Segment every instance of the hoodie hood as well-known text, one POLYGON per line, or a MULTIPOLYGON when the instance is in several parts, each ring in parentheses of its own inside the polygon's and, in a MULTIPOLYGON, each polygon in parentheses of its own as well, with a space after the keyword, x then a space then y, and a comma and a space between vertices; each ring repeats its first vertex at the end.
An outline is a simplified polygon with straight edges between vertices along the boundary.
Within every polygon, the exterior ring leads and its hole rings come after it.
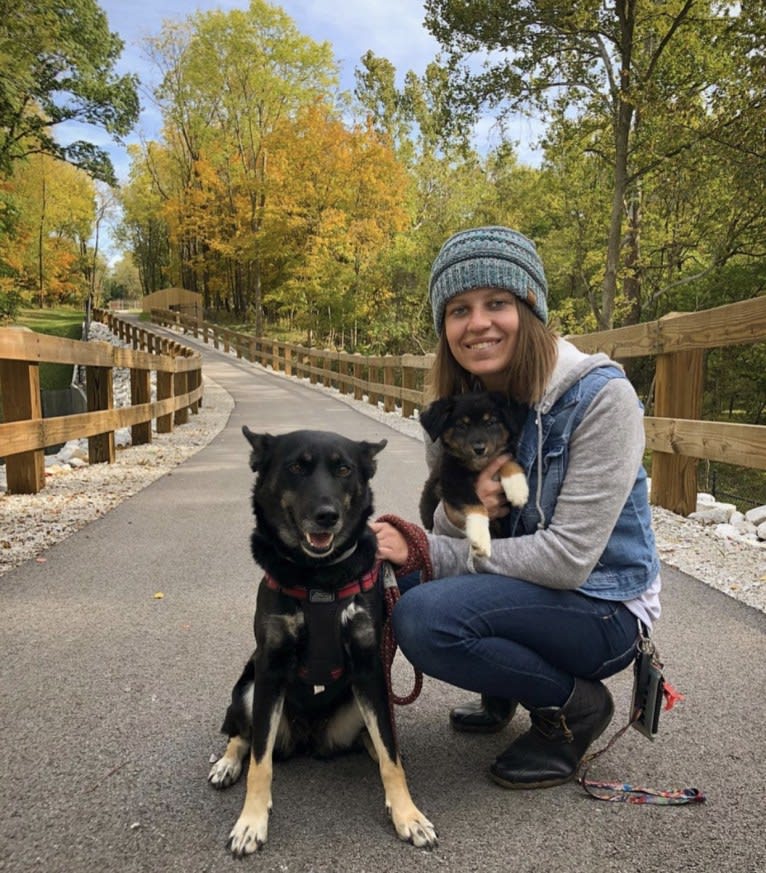
POLYGON ((567 340, 560 337, 557 341, 558 358, 552 376, 541 401, 535 409, 544 414, 548 412, 559 398, 574 384, 585 375, 591 371, 605 365, 620 366, 605 354, 601 353, 590 354, 582 352, 567 340))

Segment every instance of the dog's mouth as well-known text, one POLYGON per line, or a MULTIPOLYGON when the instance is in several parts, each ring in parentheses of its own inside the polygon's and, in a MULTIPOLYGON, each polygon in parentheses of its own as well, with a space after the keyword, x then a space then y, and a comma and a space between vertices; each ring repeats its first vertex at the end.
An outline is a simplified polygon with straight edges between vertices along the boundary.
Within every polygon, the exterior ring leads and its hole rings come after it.
POLYGON ((302 544, 304 551, 313 556, 319 556, 326 555, 332 550, 335 538, 334 533, 327 531, 321 532, 305 532, 305 538, 302 544))

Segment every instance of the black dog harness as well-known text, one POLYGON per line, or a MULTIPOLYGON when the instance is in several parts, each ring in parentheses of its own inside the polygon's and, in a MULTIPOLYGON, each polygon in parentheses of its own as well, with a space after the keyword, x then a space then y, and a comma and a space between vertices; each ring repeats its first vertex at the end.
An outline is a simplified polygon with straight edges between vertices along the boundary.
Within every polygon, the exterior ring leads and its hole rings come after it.
POLYGON ((350 599, 360 593, 369 591, 378 585, 382 563, 378 560, 369 572, 360 579, 351 582, 336 591, 299 586, 284 586, 267 573, 264 580, 268 588, 279 592, 298 601, 304 614, 308 636, 308 646, 303 660, 297 673, 302 681, 313 687, 314 694, 320 694, 343 677, 344 669, 344 653, 341 635, 341 614, 350 599))

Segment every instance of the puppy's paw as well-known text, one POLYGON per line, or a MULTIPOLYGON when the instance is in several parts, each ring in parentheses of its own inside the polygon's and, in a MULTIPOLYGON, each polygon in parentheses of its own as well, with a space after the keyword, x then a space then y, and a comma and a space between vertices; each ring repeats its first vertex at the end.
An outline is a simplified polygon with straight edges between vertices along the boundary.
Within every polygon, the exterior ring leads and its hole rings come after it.
POLYGON ((256 816, 247 816, 243 813, 238 819, 229 835, 228 846, 230 850, 235 857, 241 858, 248 854, 252 854, 263 848, 267 841, 268 831, 268 811, 264 814, 256 816))
POLYGON ((208 775, 208 780, 216 789, 223 789, 228 787, 235 783, 241 775, 242 769, 242 761, 236 758, 229 758, 225 755, 212 765, 208 775))
POLYGON ((529 490, 526 477, 523 472, 518 472, 506 477, 501 477, 501 484, 510 504, 516 507, 523 507, 527 503, 529 496, 529 490))
POLYGON ((413 805, 406 813, 397 815, 393 810, 389 809, 390 814, 399 838, 419 848, 434 849, 438 844, 438 836, 432 823, 413 805))
POLYGON ((487 516, 476 513, 470 513, 466 515, 465 528, 466 536, 470 543, 471 552, 474 557, 489 557, 491 554, 491 540, 489 526, 489 521, 487 516))

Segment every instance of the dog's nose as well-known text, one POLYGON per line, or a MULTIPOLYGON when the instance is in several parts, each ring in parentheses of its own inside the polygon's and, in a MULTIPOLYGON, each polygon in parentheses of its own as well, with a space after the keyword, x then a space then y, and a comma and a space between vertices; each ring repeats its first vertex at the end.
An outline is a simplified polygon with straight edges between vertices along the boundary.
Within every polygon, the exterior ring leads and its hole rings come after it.
POLYGON ((337 523, 339 516, 339 512, 333 507, 329 505, 318 507, 314 515, 314 521, 319 525, 326 528, 331 527, 337 523))
POLYGON ((472 447, 474 452, 476 456, 482 456, 486 451, 486 444, 482 442, 473 443, 472 447))

